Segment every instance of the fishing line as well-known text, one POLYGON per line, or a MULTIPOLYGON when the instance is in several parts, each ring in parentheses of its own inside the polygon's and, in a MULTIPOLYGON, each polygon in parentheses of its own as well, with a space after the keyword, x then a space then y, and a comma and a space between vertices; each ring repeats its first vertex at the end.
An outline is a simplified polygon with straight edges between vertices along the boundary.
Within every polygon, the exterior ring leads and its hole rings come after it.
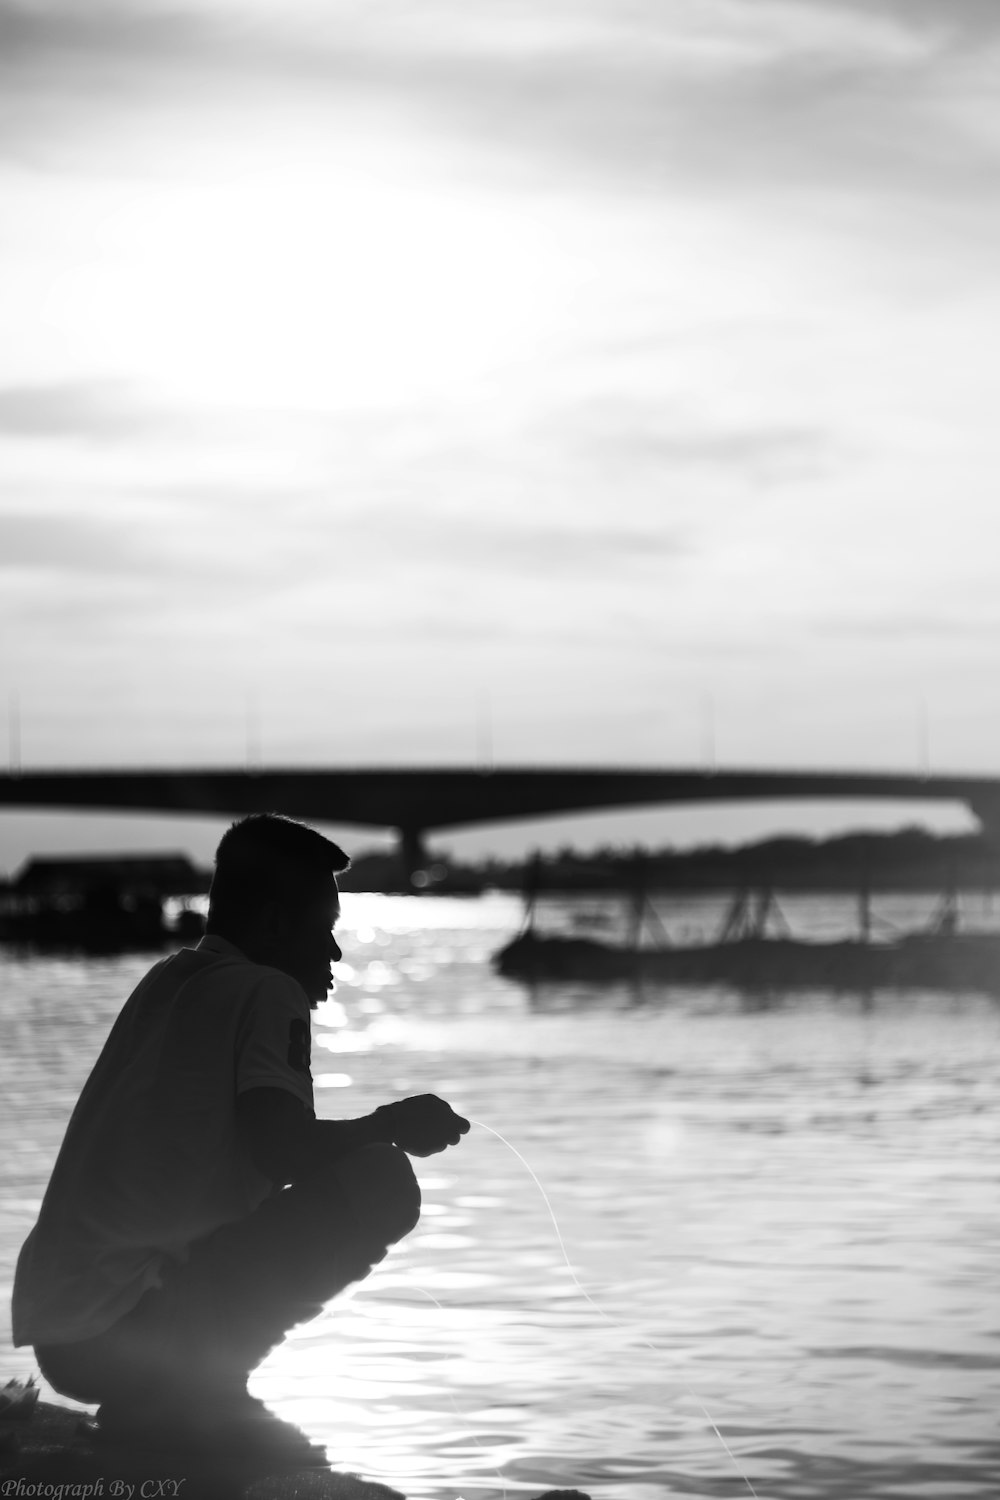
MULTIPOLYGON (((533 1169, 517 1148, 491 1126, 468 1117, 471 1124, 491 1133, 515 1155, 528 1172, 539 1190, 551 1218, 566 1266, 575 1285, 586 1300, 612 1326, 628 1330, 625 1324, 613 1318, 592 1298, 578 1278, 569 1258, 560 1228, 546 1191, 533 1169)), ((760 1500, 751 1482, 745 1474, 727 1442, 702 1401, 688 1386, 684 1386, 685 1393, 697 1404, 725 1452, 754 1500, 760 1500)), ((638 1334, 643 1344, 657 1354, 665 1355, 669 1352, 658 1347, 649 1340, 637 1329, 632 1330, 638 1334)))

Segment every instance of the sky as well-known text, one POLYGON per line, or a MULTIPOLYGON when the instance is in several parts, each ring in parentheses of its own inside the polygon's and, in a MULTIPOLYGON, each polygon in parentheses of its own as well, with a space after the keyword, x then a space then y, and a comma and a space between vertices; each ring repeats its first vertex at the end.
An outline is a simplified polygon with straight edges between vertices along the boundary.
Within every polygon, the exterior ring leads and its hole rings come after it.
MULTIPOLYGON (((204 0, 161 5, 153 0, 0 0, 0 666, 10 760, 26 767, 82 765, 569 764, 780 766, 995 771, 1000 763, 997 572, 1000 352, 1000 8, 991 0, 204 0)), ((0 814, 0 868, 41 847, 211 846, 221 823, 0 814)), ((694 839, 795 821, 786 808, 560 821, 559 834, 694 839)), ((461 835, 456 850, 510 852, 532 829, 461 835)), ((794 816, 817 831, 862 813, 809 807, 794 816)), ((868 808, 869 820, 895 826, 907 809, 868 808)))

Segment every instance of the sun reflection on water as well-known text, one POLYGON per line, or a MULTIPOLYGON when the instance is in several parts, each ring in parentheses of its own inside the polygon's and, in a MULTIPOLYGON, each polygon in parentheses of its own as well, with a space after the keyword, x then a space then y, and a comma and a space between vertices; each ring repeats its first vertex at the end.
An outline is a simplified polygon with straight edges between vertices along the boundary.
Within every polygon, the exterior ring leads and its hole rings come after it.
MULTIPOLYGON (((369 1278, 277 1349, 254 1376, 253 1391, 328 1447, 333 1466, 392 1484, 414 1500, 466 1500, 576 1486, 604 1500, 745 1496, 744 1471, 762 1500, 838 1500, 878 1494, 976 1500, 1000 1491, 1000 1449, 991 1436, 1000 1378, 994 1268, 1000 1239, 994 1178, 1000 1135, 1000 1013, 978 996, 774 997, 769 1007, 748 1008, 734 991, 631 993, 623 986, 529 991, 499 978, 482 959, 518 926, 515 900, 345 896, 337 995, 315 1011, 313 1063, 321 1116, 356 1117, 395 1095, 436 1091, 515 1146, 544 1188, 566 1249, 528 1169, 502 1142, 476 1127, 453 1152, 415 1165, 425 1202, 421 1225, 369 1278), (731 1463, 705 1412, 736 1456, 731 1463)), ((16 1148, 1 1162, 0 1241, 7 1284, 79 1088, 123 999, 149 963, 144 955, 96 962, 0 958, 0 1013, 5 1023, 0 1099, 16 1148)), ((26 1375, 25 1352, 0 1347, 0 1377, 26 1375)))

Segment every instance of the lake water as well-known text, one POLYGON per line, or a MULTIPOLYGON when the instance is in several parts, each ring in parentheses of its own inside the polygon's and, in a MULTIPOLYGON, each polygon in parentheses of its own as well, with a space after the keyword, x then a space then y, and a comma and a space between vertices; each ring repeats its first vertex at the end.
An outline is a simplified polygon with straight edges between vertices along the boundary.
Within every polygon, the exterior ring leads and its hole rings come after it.
MULTIPOLYGON (((394 1485, 412 1497, 502 1497, 573 1485, 610 1500, 757 1495, 762 1500, 992 1500, 1000 1493, 1000 1003, 982 996, 796 994, 749 1001, 732 990, 563 986, 528 990, 491 972, 489 956, 518 926, 521 906, 512 897, 413 898, 345 896, 338 993, 314 1014, 313 1069, 320 1115, 359 1116, 390 1097, 433 1090, 479 1123, 458 1148, 415 1164, 425 1200, 422 1222, 359 1289, 289 1341, 254 1375, 253 1391, 328 1447, 334 1466, 394 1485), (486 1125, 516 1147, 544 1187, 548 1204, 523 1162, 486 1125)), ((5 1319, 16 1252, 30 1227, 69 1113, 114 1016, 150 958, 48 959, 0 955, 4 1144, 0 1170, 0 1265, 5 1319)), ((795 931, 831 934, 851 928, 850 903, 804 897, 782 903, 795 931)), ((677 937, 717 928, 724 903, 711 897, 662 906, 677 937)), ((613 902, 578 898, 549 904, 546 920, 567 928, 618 921, 613 902)), ((875 901, 879 919, 907 927, 927 918, 930 901, 886 896, 875 901)), ((11 1348, 8 1322, 0 1332, 0 1380, 33 1370, 31 1351, 11 1348)), ((978 899, 964 904, 975 925, 997 927, 998 915, 978 899)))

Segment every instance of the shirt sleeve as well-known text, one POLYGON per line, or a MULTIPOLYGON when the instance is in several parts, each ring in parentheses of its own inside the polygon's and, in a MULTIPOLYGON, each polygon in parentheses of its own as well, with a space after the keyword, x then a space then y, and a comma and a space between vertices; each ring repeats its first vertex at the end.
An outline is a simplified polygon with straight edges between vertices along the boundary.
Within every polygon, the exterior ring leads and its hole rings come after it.
POLYGON ((314 1108, 312 1077, 310 1069, 310 1011, 305 993, 293 979, 272 970, 256 984, 241 1016, 236 1045, 236 1094, 258 1087, 277 1087, 292 1093, 312 1112, 314 1108))

